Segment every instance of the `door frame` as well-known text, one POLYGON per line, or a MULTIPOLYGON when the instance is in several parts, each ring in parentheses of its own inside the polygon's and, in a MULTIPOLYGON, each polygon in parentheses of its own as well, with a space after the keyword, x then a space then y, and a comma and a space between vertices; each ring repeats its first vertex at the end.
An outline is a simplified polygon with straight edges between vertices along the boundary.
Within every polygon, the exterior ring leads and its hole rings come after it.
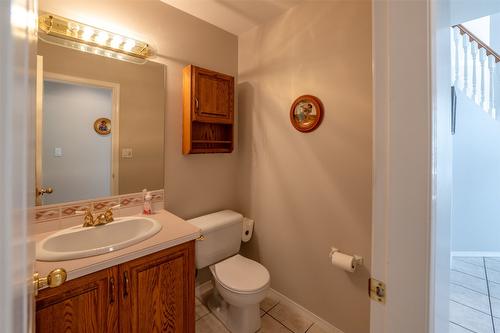
POLYGON ((33 273, 35 252, 33 241, 30 241, 32 232, 34 199, 34 134, 36 51, 37 42, 36 35, 37 24, 36 19, 38 11, 34 0, 5 0, 0 2, 0 85, 0 154, 2 158, 0 165, 0 268, 0 332, 32 332, 34 327, 33 273))
MULTIPOLYGON (((43 79, 44 81, 61 82, 88 86, 93 87, 112 89, 112 124, 119 124, 119 111, 120 89, 120 84, 118 83, 103 81, 68 75, 51 72, 44 72, 43 79)), ((119 126, 112 126, 112 147, 111 170, 111 196, 119 195, 119 126)), ((37 108, 37 119, 41 118, 41 116, 37 108)), ((41 165, 39 169, 43 169, 41 165)))
POLYGON ((42 187, 41 181, 43 169, 42 159, 43 145, 43 123, 42 119, 43 111, 43 98, 44 88, 43 81, 44 83, 43 72, 43 56, 37 55, 36 78, 36 106, 35 115, 35 205, 37 206, 42 205, 42 196, 37 193, 42 187))
POLYGON ((449 0, 424 0, 420 1, 402 0, 373 1, 373 39, 373 144, 374 157, 373 164, 372 264, 372 276, 385 282, 387 287, 387 297, 385 305, 371 300, 370 333, 439 333, 447 331, 448 319, 449 238, 450 234, 450 174, 451 155, 446 153, 447 137, 441 130, 445 130, 450 92, 448 69, 438 67, 446 57, 442 54, 443 27, 449 23, 449 0))

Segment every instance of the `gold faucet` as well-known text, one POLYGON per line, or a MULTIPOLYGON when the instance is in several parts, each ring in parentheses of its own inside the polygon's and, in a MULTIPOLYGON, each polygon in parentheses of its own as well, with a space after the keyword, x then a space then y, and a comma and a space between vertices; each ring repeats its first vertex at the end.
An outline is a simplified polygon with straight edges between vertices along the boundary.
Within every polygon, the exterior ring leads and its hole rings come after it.
POLYGON ((93 213, 90 209, 86 209, 82 211, 77 211, 74 213, 80 214, 84 213, 84 222, 82 226, 82 227, 86 227, 101 226, 114 221, 113 213, 112 209, 117 208, 121 205, 117 205, 107 209, 104 213, 99 214, 94 217, 93 213))

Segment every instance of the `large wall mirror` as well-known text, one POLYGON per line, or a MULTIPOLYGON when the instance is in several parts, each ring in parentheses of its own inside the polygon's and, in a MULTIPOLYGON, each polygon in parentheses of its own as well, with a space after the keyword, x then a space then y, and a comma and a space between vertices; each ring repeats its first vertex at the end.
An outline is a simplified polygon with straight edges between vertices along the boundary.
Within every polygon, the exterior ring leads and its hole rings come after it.
POLYGON ((39 68, 36 123, 36 205, 43 205, 90 199, 100 197, 138 192, 145 188, 152 190, 162 189, 164 182, 164 151, 165 69, 163 65, 150 62, 139 65, 78 51, 38 41, 39 68))

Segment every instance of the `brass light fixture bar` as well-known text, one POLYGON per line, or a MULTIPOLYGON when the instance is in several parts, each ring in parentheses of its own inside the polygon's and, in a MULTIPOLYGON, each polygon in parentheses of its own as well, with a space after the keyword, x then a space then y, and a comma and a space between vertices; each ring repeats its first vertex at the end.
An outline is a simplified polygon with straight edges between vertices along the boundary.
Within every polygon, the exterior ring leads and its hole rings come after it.
POLYGON ((46 42, 71 48, 85 52, 140 64, 145 63, 147 59, 153 56, 154 52, 152 48, 148 43, 131 38, 68 19, 47 13, 44 13, 39 16, 39 38, 46 42))

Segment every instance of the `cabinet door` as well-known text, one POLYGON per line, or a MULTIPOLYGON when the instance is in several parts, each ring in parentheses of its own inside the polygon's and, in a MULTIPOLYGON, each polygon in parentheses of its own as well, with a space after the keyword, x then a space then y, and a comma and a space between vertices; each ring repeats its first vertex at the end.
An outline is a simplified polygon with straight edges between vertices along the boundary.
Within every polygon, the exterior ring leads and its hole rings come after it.
POLYGON ((147 332, 163 332, 194 333, 194 325, 195 321, 194 314, 194 241, 187 243, 120 265, 121 293, 120 313, 121 311, 120 323, 121 331, 138 333, 147 332))
POLYGON ((83 332, 118 332, 118 279, 118 267, 113 267, 65 283, 57 288, 41 290, 36 299, 36 332, 46 333, 70 332, 74 333, 83 332))
POLYGON ((194 70, 194 120, 206 122, 227 123, 232 123, 233 119, 234 89, 234 81, 233 77, 201 68, 195 67, 194 70))

